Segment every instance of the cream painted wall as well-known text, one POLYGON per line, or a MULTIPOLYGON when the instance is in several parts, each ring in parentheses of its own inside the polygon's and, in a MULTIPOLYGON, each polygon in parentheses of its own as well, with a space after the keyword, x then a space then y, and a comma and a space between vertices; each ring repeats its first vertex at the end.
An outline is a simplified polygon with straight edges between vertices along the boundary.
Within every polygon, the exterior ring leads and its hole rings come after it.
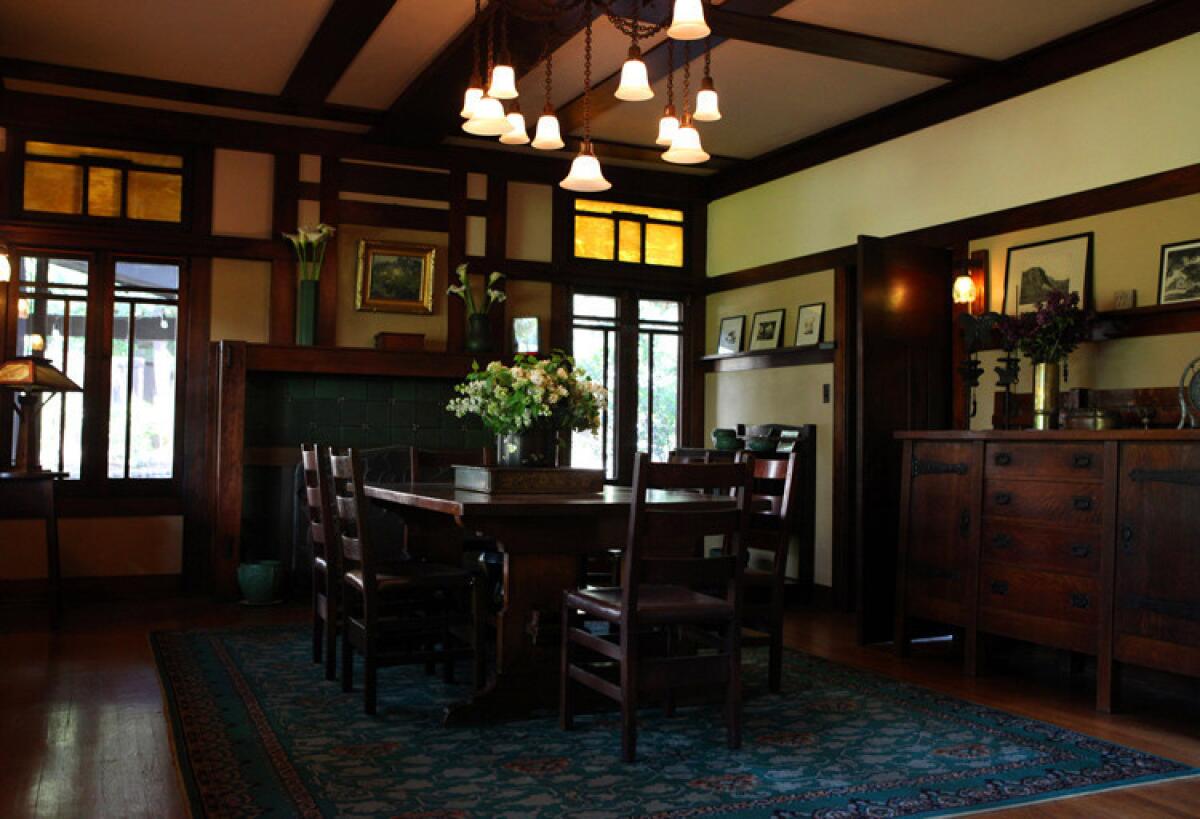
MULTIPOLYGON (((833 385, 833 364, 825 364, 725 373, 709 373, 705 380, 705 429, 759 423, 817 424, 816 500, 814 579, 819 584, 830 585, 832 581, 832 523, 833 511, 832 478, 833 405, 822 403, 823 385, 833 385)), ((748 334, 753 312, 786 306, 785 342, 792 342, 799 304, 826 302, 825 341, 833 338, 834 271, 818 273, 710 295, 707 300, 706 353, 715 352, 721 317, 745 314, 748 334)), ((796 574, 793 555, 788 574, 796 574)))
POLYGON ((424 333, 426 350, 445 350, 447 339, 446 291, 448 284, 447 235, 443 233, 353 225, 340 225, 338 237, 338 296, 336 344, 343 347, 374 347, 375 334, 382 331, 424 333), (392 241, 435 247, 435 267, 432 316, 355 310, 357 253, 360 240, 392 241))
POLYGON ((214 152, 213 204, 212 227, 214 235, 265 238, 271 238, 274 182, 274 157, 268 154, 220 149, 214 152))
POLYGON ((1200 33, 973 113, 710 203, 708 218, 708 274, 715 275, 851 244, 860 233, 884 236, 1084 190, 1200 162, 1200 82, 1200 33))
MULTIPOLYGON (((970 249, 986 249, 989 253, 992 310, 1002 310, 1007 251, 1009 247, 1085 232, 1094 232, 1093 289, 1097 310, 1112 309, 1115 290, 1136 288, 1139 306, 1156 304, 1161 245, 1193 239, 1200 235, 1200 194, 973 241, 970 249)), ((1082 345, 1070 358, 1070 381, 1064 386, 1109 389, 1175 386, 1185 365, 1200 354, 1200 332, 1115 340, 1082 345)), ((980 356, 986 370, 978 396, 979 410, 971 425, 977 429, 990 429, 998 351, 980 356)), ((1025 360, 1018 392, 1031 391, 1031 368, 1025 360)))
POLYGON ((239 340, 266 344, 269 337, 269 315, 271 264, 265 261, 213 258, 212 263, 212 291, 210 325, 210 337, 212 341, 225 340, 239 340))
POLYGON ((507 256, 511 259, 546 262, 552 261, 553 190, 551 186, 511 182, 507 187, 507 256))
MULTIPOLYGON (((182 517, 176 516, 153 517, 97 518, 62 518, 59 522, 60 544, 63 576, 74 577, 178 574, 181 570, 182 517)), ((44 541, 45 527, 40 521, 0 521, 0 543, 21 544, 22 548, 6 548, 0 551, 0 579, 28 579, 46 577, 46 565, 44 541)))

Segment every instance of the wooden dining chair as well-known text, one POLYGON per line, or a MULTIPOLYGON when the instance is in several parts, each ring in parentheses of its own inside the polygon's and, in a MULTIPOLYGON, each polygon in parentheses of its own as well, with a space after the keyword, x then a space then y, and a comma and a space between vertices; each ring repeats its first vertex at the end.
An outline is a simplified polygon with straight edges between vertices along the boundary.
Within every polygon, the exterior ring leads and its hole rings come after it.
POLYGON ((313 663, 321 663, 324 659, 326 680, 336 679, 336 650, 342 582, 340 549, 336 535, 336 520, 332 508, 330 475, 328 461, 320 457, 318 444, 301 444, 301 454, 312 547, 312 625, 313 663))
POLYGON ((758 634, 743 634, 743 646, 769 645, 768 685, 773 693, 781 689, 783 645, 783 621, 786 567, 791 536, 794 529, 794 518, 799 509, 800 476, 799 471, 800 453, 792 453, 786 458, 758 459, 746 452, 739 457, 753 464, 753 501, 745 543, 748 556, 753 561, 753 550, 765 550, 770 562, 769 568, 745 567, 743 581, 746 588, 743 603, 743 626, 758 634))
POLYGON ((741 541, 748 524, 751 466, 747 463, 689 465, 652 463, 648 454, 640 452, 635 459, 630 519, 621 588, 580 588, 564 592, 560 692, 560 724, 564 730, 573 727, 576 685, 591 689, 621 704, 622 758, 629 763, 636 758, 637 708, 642 697, 661 694, 668 698, 675 688, 724 686, 727 745, 735 749, 741 745, 741 541), (652 656, 649 650, 655 632, 666 633, 686 625, 716 635, 720 646, 715 653, 686 656, 652 656), (653 505, 650 491, 672 489, 732 492, 736 503, 717 509, 653 505), (696 556, 693 548, 697 538, 716 534, 725 539, 727 549, 713 557, 696 556), (602 636, 582 627, 584 619, 605 621, 617 626, 616 635, 602 636), (616 663, 617 680, 605 678, 601 667, 616 663), (697 588, 723 590, 717 595, 700 592, 697 588))
POLYGON ((475 686, 482 686, 482 612, 475 575, 458 567, 412 560, 380 568, 365 517, 361 461, 354 450, 329 451, 335 509, 340 528, 339 537, 343 570, 343 603, 342 690, 353 690, 353 657, 356 650, 364 659, 364 711, 374 715, 377 703, 377 672, 380 667, 407 664, 442 663, 446 682, 453 681, 455 660, 474 657, 475 686))

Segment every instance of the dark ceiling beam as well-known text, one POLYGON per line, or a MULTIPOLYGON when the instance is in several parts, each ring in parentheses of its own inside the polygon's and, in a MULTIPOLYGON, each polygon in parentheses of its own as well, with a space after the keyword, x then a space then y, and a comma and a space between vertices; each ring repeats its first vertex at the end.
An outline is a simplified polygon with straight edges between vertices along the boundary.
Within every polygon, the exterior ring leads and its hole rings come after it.
POLYGON ((970 113, 1200 32, 1200 3, 1195 0, 1158 0, 1003 61, 997 62, 973 74, 766 153, 709 179, 709 200, 719 198, 810 168, 970 113))
POLYGON ((394 6, 397 0, 335 0, 295 66, 281 93, 283 97, 302 106, 315 107, 323 104, 344 73, 394 6))
POLYGON ((330 121, 374 126, 381 118, 382 112, 350 106, 324 104, 309 108, 273 95, 227 89, 16 59, 0 58, 0 77, 144 97, 281 115, 301 116, 330 121))
MULTIPOLYGON (((591 102, 591 112, 593 119, 623 103, 614 96, 620 81, 620 70, 594 84, 591 102)), ((790 0, 728 0, 721 8, 731 9, 743 14, 768 17, 775 11, 789 4, 790 0)), ((668 75, 668 48, 665 40, 643 52, 651 85, 668 75)), ((583 127, 583 97, 582 93, 557 109, 561 129, 564 134, 571 133, 583 127)), ((675 42, 675 62, 677 67, 683 63, 683 43, 675 42)), ((693 58, 703 53, 704 43, 700 41, 691 44, 693 58)), ((715 47, 727 39, 714 33, 710 38, 710 48, 715 47)), ((654 100, 651 105, 665 105, 665 100, 654 100)), ((698 77, 695 84, 698 90, 699 84, 698 77)), ((677 86, 677 93, 681 93, 681 88, 677 86)), ((711 6, 705 14, 712 11, 711 6)))
POLYGON ((705 13, 714 35, 736 40, 947 79, 956 79, 990 64, 990 60, 918 45, 815 25, 783 18, 756 16, 729 10, 727 6, 712 7, 705 13))

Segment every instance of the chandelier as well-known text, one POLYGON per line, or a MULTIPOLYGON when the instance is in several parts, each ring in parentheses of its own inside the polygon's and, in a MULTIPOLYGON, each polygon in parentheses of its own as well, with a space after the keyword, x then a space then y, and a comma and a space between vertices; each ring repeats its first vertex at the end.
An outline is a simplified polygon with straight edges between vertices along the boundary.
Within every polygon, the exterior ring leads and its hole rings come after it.
POLYGON ((541 57, 544 69, 544 102, 531 141, 518 99, 516 76, 508 46, 509 14, 544 25, 567 13, 582 13, 584 34, 583 140, 560 187, 579 192, 607 191, 612 185, 605 179, 591 139, 592 31, 597 5, 616 29, 631 40, 614 97, 624 102, 639 102, 655 98, 639 42, 665 31, 667 38, 667 104, 658 125, 655 143, 666 148, 661 158, 675 164, 701 164, 711 157, 702 147, 696 123, 717 121, 721 118, 717 93, 712 79, 710 29, 705 21, 703 0, 673 0, 670 16, 656 23, 644 19, 657 0, 633 0, 633 12, 628 18, 614 13, 615 0, 543 0, 533 6, 513 0, 491 0, 496 12, 485 16, 482 0, 475 0, 471 75, 460 112, 466 133, 497 138, 502 144, 528 145, 538 150, 558 150, 566 147, 552 101, 553 57, 548 38, 541 57), (693 101, 690 95, 691 41, 704 40, 704 76, 693 101), (678 114, 675 105, 675 41, 684 43, 682 97, 678 114))

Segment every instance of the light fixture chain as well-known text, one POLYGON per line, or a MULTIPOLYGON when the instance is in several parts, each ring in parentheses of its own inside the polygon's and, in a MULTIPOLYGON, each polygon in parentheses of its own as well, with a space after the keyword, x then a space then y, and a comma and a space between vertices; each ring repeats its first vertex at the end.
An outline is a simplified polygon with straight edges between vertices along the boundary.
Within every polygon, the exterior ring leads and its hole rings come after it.
POLYGON ((590 144, 590 111, 591 77, 592 39, 592 0, 586 0, 585 7, 586 22, 585 39, 584 82, 584 139, 585 145, 590 144))
POLYGON ((482 75, 482 61, 480 37, 480 32, 482 25, 480 18, 481 10, 481 0, 475 0, 475 13, 473 31, 473 69, 477 77, 482 75))
POLYGON ((705 46, 705 53, 704 74, 705 78, 711 78, 711 36, 705 38, 704 42, 705 46))
POLYGON ((683 48, 684 48, 683 81, 683 95, 682 108, 685 113, 690 112, 690 102, 689 98, 690 88, 690 41, 684 41, 683 48))
POLYGON ((674 58, 674 38, 667 38, 667 48, 668 62, 667 83, 668 107, 673 107, 674 97, 674 71, 675 67, 674 58))

